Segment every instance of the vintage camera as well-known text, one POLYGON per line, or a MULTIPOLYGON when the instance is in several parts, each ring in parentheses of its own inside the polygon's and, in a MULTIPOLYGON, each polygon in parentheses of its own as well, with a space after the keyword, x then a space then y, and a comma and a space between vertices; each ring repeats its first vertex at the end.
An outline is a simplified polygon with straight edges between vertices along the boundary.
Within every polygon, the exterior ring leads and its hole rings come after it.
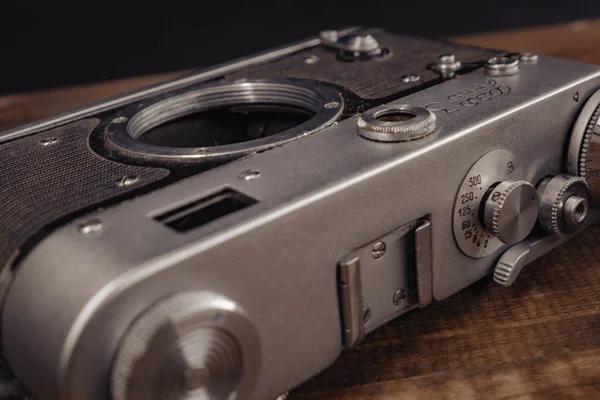
POLYGON ((344 346, 353 346, 370 332, 399 315, 447 297, 491 273, 499 284, 509 286, 524 266, 597 220, 594 202, 600 198, 598 147, 600 143, 600 67, 525 53, 517 54, 394 35, 381 30, 350 29, 324 32, 313 38, 0 134, 2 193, 0 244, 3 354, 18 378, 40 399, 271 399, 330 366, 344 346))

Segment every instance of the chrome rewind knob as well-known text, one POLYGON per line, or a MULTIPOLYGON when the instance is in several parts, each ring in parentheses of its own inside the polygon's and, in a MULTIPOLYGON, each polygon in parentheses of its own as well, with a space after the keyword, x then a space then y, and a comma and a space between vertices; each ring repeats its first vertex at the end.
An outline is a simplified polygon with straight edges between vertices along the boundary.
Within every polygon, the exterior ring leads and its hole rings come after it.
POLYGON ((540 205, 540 201, 535 187, 526 181, 503 181, 489 188, 486 194, 487 198, 482 203, 483 224, 486 229, 505 243, 511 245, 519 242, 526 238, 533 228, 536 222, 540 205))

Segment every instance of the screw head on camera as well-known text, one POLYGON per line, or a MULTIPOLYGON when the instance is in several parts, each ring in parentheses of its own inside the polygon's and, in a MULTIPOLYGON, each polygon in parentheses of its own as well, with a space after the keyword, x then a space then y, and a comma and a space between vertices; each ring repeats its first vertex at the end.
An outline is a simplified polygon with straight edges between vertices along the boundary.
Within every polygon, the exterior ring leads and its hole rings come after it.
POLYGON ((437 59, 436 63, 432 67, 432 69, 441 74, 445 78, 451 78, 456 74, 454 73, 462 68, 462 63, 458 60, 454 54, 441 54, 437 59))

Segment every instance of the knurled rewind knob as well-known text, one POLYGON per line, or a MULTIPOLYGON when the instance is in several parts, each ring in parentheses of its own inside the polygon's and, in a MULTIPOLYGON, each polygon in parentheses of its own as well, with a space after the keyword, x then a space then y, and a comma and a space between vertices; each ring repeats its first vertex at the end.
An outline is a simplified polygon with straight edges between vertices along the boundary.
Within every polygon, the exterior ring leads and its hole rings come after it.
POLYGON ((600 153, 600 90, 597 90, 586 102, 578 116, 573 127, 567 154, 567 169, 570 176, 578 176, 582 178, 586 181, 591 203, 594 204, 600 203, 600 157, 598 156, 600 153))
POLYGON ((482 213, 483 224, 489 232, 496 236, 503 242, 511 245, 519 242, 526 238, 533 228, 537 220, 540 203, 538 195, 534 186, 528 182, 524 181, 510 181, 506 180, 492 186, 486 194, 487 198, 482 203, 483 206, 482 213))

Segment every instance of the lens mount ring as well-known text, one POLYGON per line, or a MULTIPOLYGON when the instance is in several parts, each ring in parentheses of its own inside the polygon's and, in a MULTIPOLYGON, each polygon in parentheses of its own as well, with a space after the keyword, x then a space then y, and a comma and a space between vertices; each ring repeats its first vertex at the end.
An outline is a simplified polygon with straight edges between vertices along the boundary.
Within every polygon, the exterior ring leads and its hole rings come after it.
POLYGON ((332 87, 313 81, 277 78, 271 79, 236 82, 221 82, 191 87, 148 101, 134 104, 122 110, 116 115, 112 115, 104 131, 105 140, 112 149, 123 156, 143 159, 147 161, 182 162, 224 161, 271 148, 312 133, 334 123, 340 116, 344 107, 342 96, 332 87), (151 129, 178 118, 192 114, 221 107, 253 104, 269 104, 294 107, 312 112, 315 116, 292 128, 266 137, 232 144, 203 147, 175 147, 152 145, 137 139, 151 129))

